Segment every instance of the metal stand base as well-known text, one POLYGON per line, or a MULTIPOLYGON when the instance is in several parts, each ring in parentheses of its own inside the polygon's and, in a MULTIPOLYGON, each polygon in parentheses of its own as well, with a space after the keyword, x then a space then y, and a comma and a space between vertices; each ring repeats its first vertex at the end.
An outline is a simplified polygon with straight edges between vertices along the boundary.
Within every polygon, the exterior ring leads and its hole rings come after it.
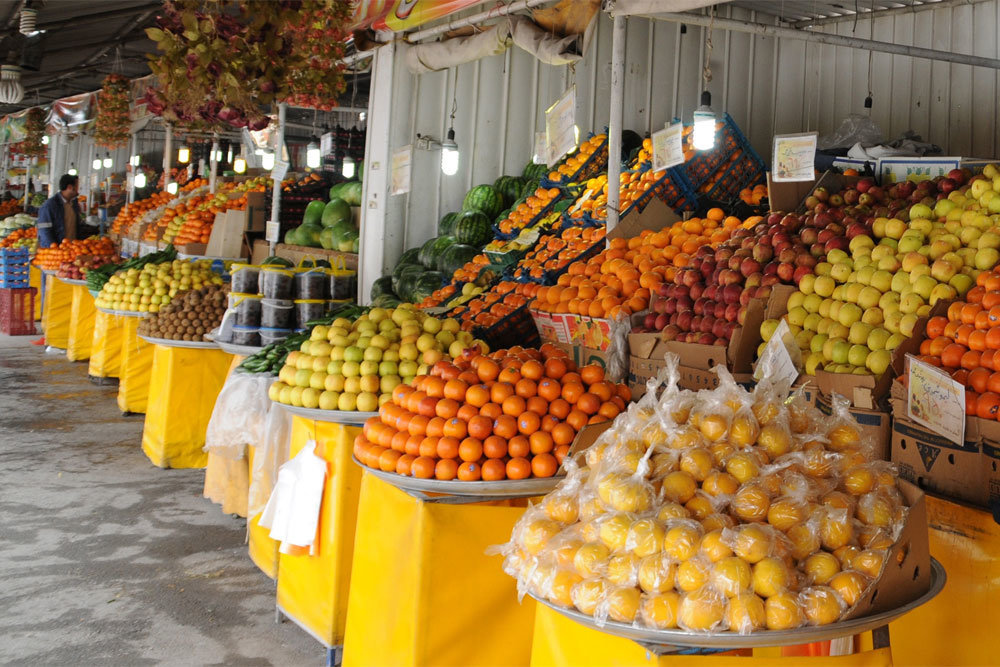
POLYGON ((98 386, 117 386, 119 383, 119 379, 112 377, 104 377, 98 376, 88 375, 88 378, 91 383, 98 386))

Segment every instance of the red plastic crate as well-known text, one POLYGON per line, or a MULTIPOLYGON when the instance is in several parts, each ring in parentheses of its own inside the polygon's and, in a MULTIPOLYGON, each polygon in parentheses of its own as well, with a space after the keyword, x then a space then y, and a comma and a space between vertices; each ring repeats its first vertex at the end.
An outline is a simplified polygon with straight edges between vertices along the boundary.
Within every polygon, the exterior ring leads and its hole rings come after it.
POLYGON ((36 332, 34 324, 34 295, 37 290, 33 287, 12 289, 0 289, 0 332, 9 335, 34 335, 36 332))

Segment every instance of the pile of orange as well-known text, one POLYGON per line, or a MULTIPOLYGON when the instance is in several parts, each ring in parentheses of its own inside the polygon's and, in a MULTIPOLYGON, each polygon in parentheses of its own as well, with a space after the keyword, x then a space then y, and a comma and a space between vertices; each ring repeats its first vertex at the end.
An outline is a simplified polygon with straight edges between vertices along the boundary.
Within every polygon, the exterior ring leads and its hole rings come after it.
POLYGON ((437 290, 418 304, 419 308, 426 308, 437 307, 453 296, 457 290, 455 283, 459 282, 468 283, 474 282, 478 279, 483 268, 491 264, 489 259, 484 253, 476 256, 453 274, 452 282, 437 290))
POLYGON ((742 223, 737 217, 726 217, 721 209, 712 208, 704 219, 693 218, 686 221, 679 221, 657 232, 645 230, 638 236, 629 239, 615 238, 610 240, 607 249, 585 261, 577 261, 570 264, 566 273, 560 276, 555 286, 540 288, 532 307, 544 311, 614 319, 648 309, 651 294, 662 284, 672 282, 678 268, 686 266, 700 247, 707 245, 714 247, 727 240, 742 223))
POLYGON ((504 281, 476 297, 463 306, 456 307, 449 312, 447 316, 459 319, 463 330, 470 331, 477 326, 486 328, 494 326, 501 320, 529 302, 530 298, 527 292, 532 291, 537 285, 526 284, 504 281))
POLYGON ((37 230, 34 226, 26 229, 18 229, 13 231, 1 240, 0 241, 0 248, 11 248, 17 241, 25 239, 37 238, 37 230))
POLYGON ((751 188, 745 188, 741 190, 739 194, 740 198, 743 202, 753 206, 757 206, 761 204, 761 201, 767 197, 768 193, 766 184, 759 184, 751 188))
POLYGON ((988 419, 1000 419, 1000 268, 980 273, 976 280, 977 284, 965 296, 965 301, 956 301, 950 304, 946 316, 930 317, 925 328, 926 339, 921 342, 919 359, 941 368, 966 387, 966 411, 968 415, 988 419))
POLYGON ((0 217, 8 217, 24 211, 21 205, 21 200, 17 199, 10 199, 0 203, 0 217))
MULTIPOLYGON (((578 151, 569 157, 554 170, 549 173, 548 178, 554 182, 568 182, 604 143, 607 135, 603 133, 595 135, 586 141, 580 146, 578 151)), ((607 151, 606 145, 602 150, 606 155, 607 151)))
POLYGON ((38 248, 33 263, 41 269, 53 271, 58 270, 63 263, 71 263, 79 256, 94 256, 114 258, 116 254, 113 242, 108 237, 92 237, 84 240, 63 240, 59 245, 46 248, 38 248))
POLYGON ((604 239, 606 231, 604 226, 597 227, 572 227, 565 229, 559 236, 553 235, 542 238, 526 256, 519 261, 515 270, 515 278, 541 280, 546 272, 559 271, 578 258, 586 251, 604 239))
POLYGON ((704 194, 710 192, 722 178, 728 174, 732 176, 730 169, 731 165, 739 160, 743 157, 743 149, 737 149, 723 162, 713 171, 706 181, 699 186, 698 192, 704 194))
POLYGON ((411 386, 402 384, 393 389, 392 400, 381 406, 377 417, 369 418, 354 443, 354 455, 363 465, 402 475, 428 479, 474 481, 493 481, 555 476, 578 432, 588 425, 612 419, 624 410, 631 396, 627 386, 606 381, 603 368, 592 364, 579 369, 556 347, 544 344, 540 350, 513 348, 484 356, 463 357, 454 363, 437 362, 429 375, 416 377, 411 386))
POLYGON ((418 308, 429 308, 436 307, 443 303, 453 296, 457 290, 455 283, 450 283, 434 291, 433 293, 418 304, 418 308))
POLYGON ((560 190, 556 188, 543 188, 539 187, 534 194, 526 198, 524 202, 512 211, 507 218, 500 222, 498 226, 502 233, 509 234, 520 231, 528 227, 533 219, 560 194, 560 190))
POLYGON ((110 228, 111 233, 122 235, 127 234, 134 223, 139 220, 149 211, 166 204, 176 196, 164 191, 156 193, 145 199, 126 204, 115 218, 110 228))

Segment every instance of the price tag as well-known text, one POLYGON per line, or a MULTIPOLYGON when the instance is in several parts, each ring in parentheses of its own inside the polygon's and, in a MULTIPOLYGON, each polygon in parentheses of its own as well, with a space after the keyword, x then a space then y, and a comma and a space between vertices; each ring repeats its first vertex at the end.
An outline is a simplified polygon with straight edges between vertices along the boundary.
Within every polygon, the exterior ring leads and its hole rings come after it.
POLYGON ((411 178, 412 146, 408 145, 392 153, 391 166, 391 194, 395 195, 408 193, 410 189, 411 178))
POLYGON ((320 137, 320 147, 321 155, 327 155, 333 152, 334 142, 334 132, 327 132, 320 137))
POLYGON ((547 109, 545 122, 546 126, 547 164, 551 166, 555 165, 564 155, 576 148, 578 131, 575 123, 576 103, 576 89, 574 85, 558 100, 547 109))
POLYGON ((802 364, 801 353, 786 321, 782 319, 766 345, 755 370, 754 377, 759 383, 765 375, 776 382, 786 381, 790 387, 798 378, 802 364))
POLYGON ((282 160, 276 160, 273 168, 271 172, 271 178, 275 181, 283 181, 289 169, 289 162, 282 160))
POLYGON ((266 221, 265 237, 268 242, 276 243, 280 241, 280 221, 266 221))
POLYGON ((958 444, 963 444, 964 440, 966 414, 965 409, 965 390, 964 386, 939 369, 907 354, 908 366, 907 417, 958 444))
POLYGON ((653 148, 652 165, 653 171, 659 171, 685 162, 682 144, 682 138, 683 124, 675 123, 653 134, 651 138, 653 148))
POLYGON ((811 181, 815 179, 815 158, 817 139, 817 132, 786 135, 778 135, 774 136, 772 170, 772 180, 776 182, 811 181))

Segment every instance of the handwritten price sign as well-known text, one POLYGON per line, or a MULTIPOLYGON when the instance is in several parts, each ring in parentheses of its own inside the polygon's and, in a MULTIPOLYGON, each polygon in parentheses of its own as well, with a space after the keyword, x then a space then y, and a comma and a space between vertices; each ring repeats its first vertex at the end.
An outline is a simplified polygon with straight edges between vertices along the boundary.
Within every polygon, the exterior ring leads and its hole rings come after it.
POLYGON ((908 355, 908 374, 907 417, 960 445, 964 443, 965 423, 965 389, 963 385, 935 367, 908 355))
POLYGON ((810 181, 815 179, 814 168, 815 156, 817 144, 817 132, 786 135, 778 135, 774 137, 772 169, 772 180, 777 182, 810 181))

